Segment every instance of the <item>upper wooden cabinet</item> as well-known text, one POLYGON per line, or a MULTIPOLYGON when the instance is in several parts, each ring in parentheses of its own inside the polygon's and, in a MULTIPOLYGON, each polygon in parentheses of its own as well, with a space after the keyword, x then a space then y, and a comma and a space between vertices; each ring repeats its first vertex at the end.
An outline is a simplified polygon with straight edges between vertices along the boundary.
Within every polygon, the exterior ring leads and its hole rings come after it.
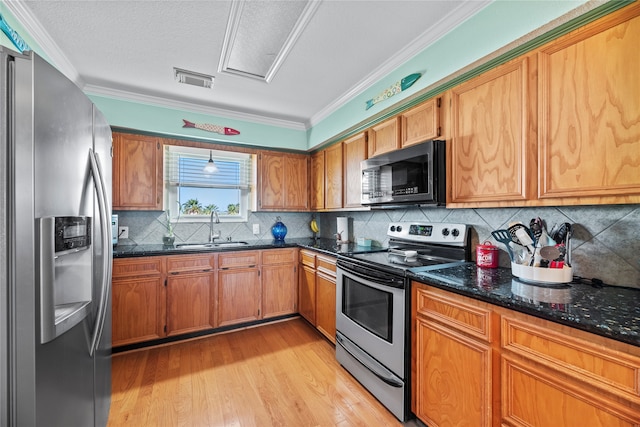
POLYGON ((640 43, 640 4, 634 3, 555 40, 528 54, 485 73, 451 90, 450 141, 447 154, 447 207, 536 206, 633 203, 640 202, 640 89, 637 82, 640 66, 637 56, 637 47, 640 43))
POLYGON ((363 160, 367 159, 367 140, 366 133, 362 132, 348 139, 343 142, 343 183, 344 199, 343 207, 348 208, 352 208, 361 207, 361 194, 362 190, 361 179, 362 178, 360 164, 363 160))
POLYGON ((439 137, 441 133, 440 124, 440 111, 441 98, 433 98, 401 114, 401 147, 405 147, 416 144, 439 137))
POLYGON ((259 175, 258 180, 259 184, 258 205, 259 210, 281 210, 304 211, 309 209, 308 184, 308 156, 288 153, 262 151, 259 155, 259 175))
POLYGON ((311 156, 311 187, 310 191, 311 207, 312 210, 322 210, 325 206, 325 193, 324 189, 325 183, 324 184, 325 176, 325 155, 324 151, 319 151, 311 156))
POLYGON ((371 127, 368 131, 369 138, 368 145, 368 157, 371 157, 398 149, 401 147, 401 138, 400 134, 401 130, 401 120, 400 116, 397 116, 371 127))
POLYGON ((540 154, 539 197, 555 203, 561 198, 571 201, 581 197, 580 203, 627 203, 640 201, 640 96, 638 47, 640 43, 640 7, 636 3, 553 42, 539 51, 539 128, 540 154))
POLYGON ((157 137, 119 133, 115 132, 113 136, 113 210, 161 210, 163 202, 162 192, 163 186, 163 160, 161 139, 157 137))
POLYGON ((529 163, 535 154, 535 133, 531 132, 530 111, 535 111, 535 97, 531 96, 528 76, 529 68, 528 59, 524 58, 507 63, 462 84, 451 91, 451 137, 447 154, 448 192, 447 203, 506 201, 525 201, 535 190, 535 176, 529 163))
POLYGON ((325 181, 325 209, 339 209, 343 207, 343 148, 342 143, 338 143, 324 150, 325 154, 325 181))

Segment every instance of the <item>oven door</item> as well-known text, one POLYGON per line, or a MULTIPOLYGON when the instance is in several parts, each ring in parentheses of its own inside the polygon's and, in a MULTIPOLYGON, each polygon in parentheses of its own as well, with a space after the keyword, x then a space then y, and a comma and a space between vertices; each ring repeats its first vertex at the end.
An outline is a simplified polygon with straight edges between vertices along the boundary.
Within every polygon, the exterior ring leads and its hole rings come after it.
POLYGON ((336 329, 357 346, 401 378, 405 379, 405 359, 406 307, 405 278, 338 260, 336 294, 336 329))

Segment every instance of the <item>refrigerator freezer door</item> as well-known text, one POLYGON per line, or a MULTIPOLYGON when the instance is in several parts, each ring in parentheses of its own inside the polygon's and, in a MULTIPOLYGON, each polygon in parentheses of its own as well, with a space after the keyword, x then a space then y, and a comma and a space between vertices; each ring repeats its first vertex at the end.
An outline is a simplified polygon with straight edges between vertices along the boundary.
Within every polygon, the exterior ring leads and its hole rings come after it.
MULTIPOLYGON (((93 146, 93 105, 78 87, 38 56, 32 55, 33 73, 34 172, 35 180, 33 193, 35 218, 55 216, 85 216, 95 218, 94 207, 94 190, 89 165, 89 151, 93 146)), ((92 426, 94 422, 94 361, 90 354, 90 340, 93 316, 87 316, 83 321, 48 343, 36 345, 36 409, 37 425, 58 426, 92 426)), ((92 294, 92 273, 87 280, 74 284, 88 289, 88 293, 92 294)), ((71 259, 66 268, 84 267, 86 259, 76 259, 81 265, 74 265, 71 259)), ((90 305, 95 306, 95 294, 90 305)), ((95 265, 91 257, 88 262, 95 265)))

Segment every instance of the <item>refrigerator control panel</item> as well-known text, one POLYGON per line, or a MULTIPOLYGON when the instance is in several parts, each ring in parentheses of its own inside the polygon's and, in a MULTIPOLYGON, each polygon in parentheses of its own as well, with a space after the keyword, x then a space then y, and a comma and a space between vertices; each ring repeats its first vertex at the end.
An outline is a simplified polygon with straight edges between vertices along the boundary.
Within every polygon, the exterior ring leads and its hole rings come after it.
POLYGON ((55 240, 55 253, 60 254, 61 252, 74 251, 85 249, 91 246, 91 218, 86 216, 69 216, 67 217, 55 217, 55 226, 54 230, 55 240))

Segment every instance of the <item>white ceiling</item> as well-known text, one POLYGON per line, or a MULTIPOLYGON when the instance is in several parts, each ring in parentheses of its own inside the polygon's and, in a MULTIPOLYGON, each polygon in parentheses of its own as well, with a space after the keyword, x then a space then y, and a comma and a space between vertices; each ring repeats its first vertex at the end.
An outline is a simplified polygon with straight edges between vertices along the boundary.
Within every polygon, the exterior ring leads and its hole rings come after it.
POLYGON ((406 1, 322 0, 282 64, 270 83, 217 71, 232 1, 145 0, 141 1, 113 0, 12 0, 5 3, 57 66, 87 92, 102 95, 294 128, 309 128, 485 6, 489 0, 420 0, 406 1), (176 83, 173 74, 174 67, 216 76, 213 90, 176 83))

